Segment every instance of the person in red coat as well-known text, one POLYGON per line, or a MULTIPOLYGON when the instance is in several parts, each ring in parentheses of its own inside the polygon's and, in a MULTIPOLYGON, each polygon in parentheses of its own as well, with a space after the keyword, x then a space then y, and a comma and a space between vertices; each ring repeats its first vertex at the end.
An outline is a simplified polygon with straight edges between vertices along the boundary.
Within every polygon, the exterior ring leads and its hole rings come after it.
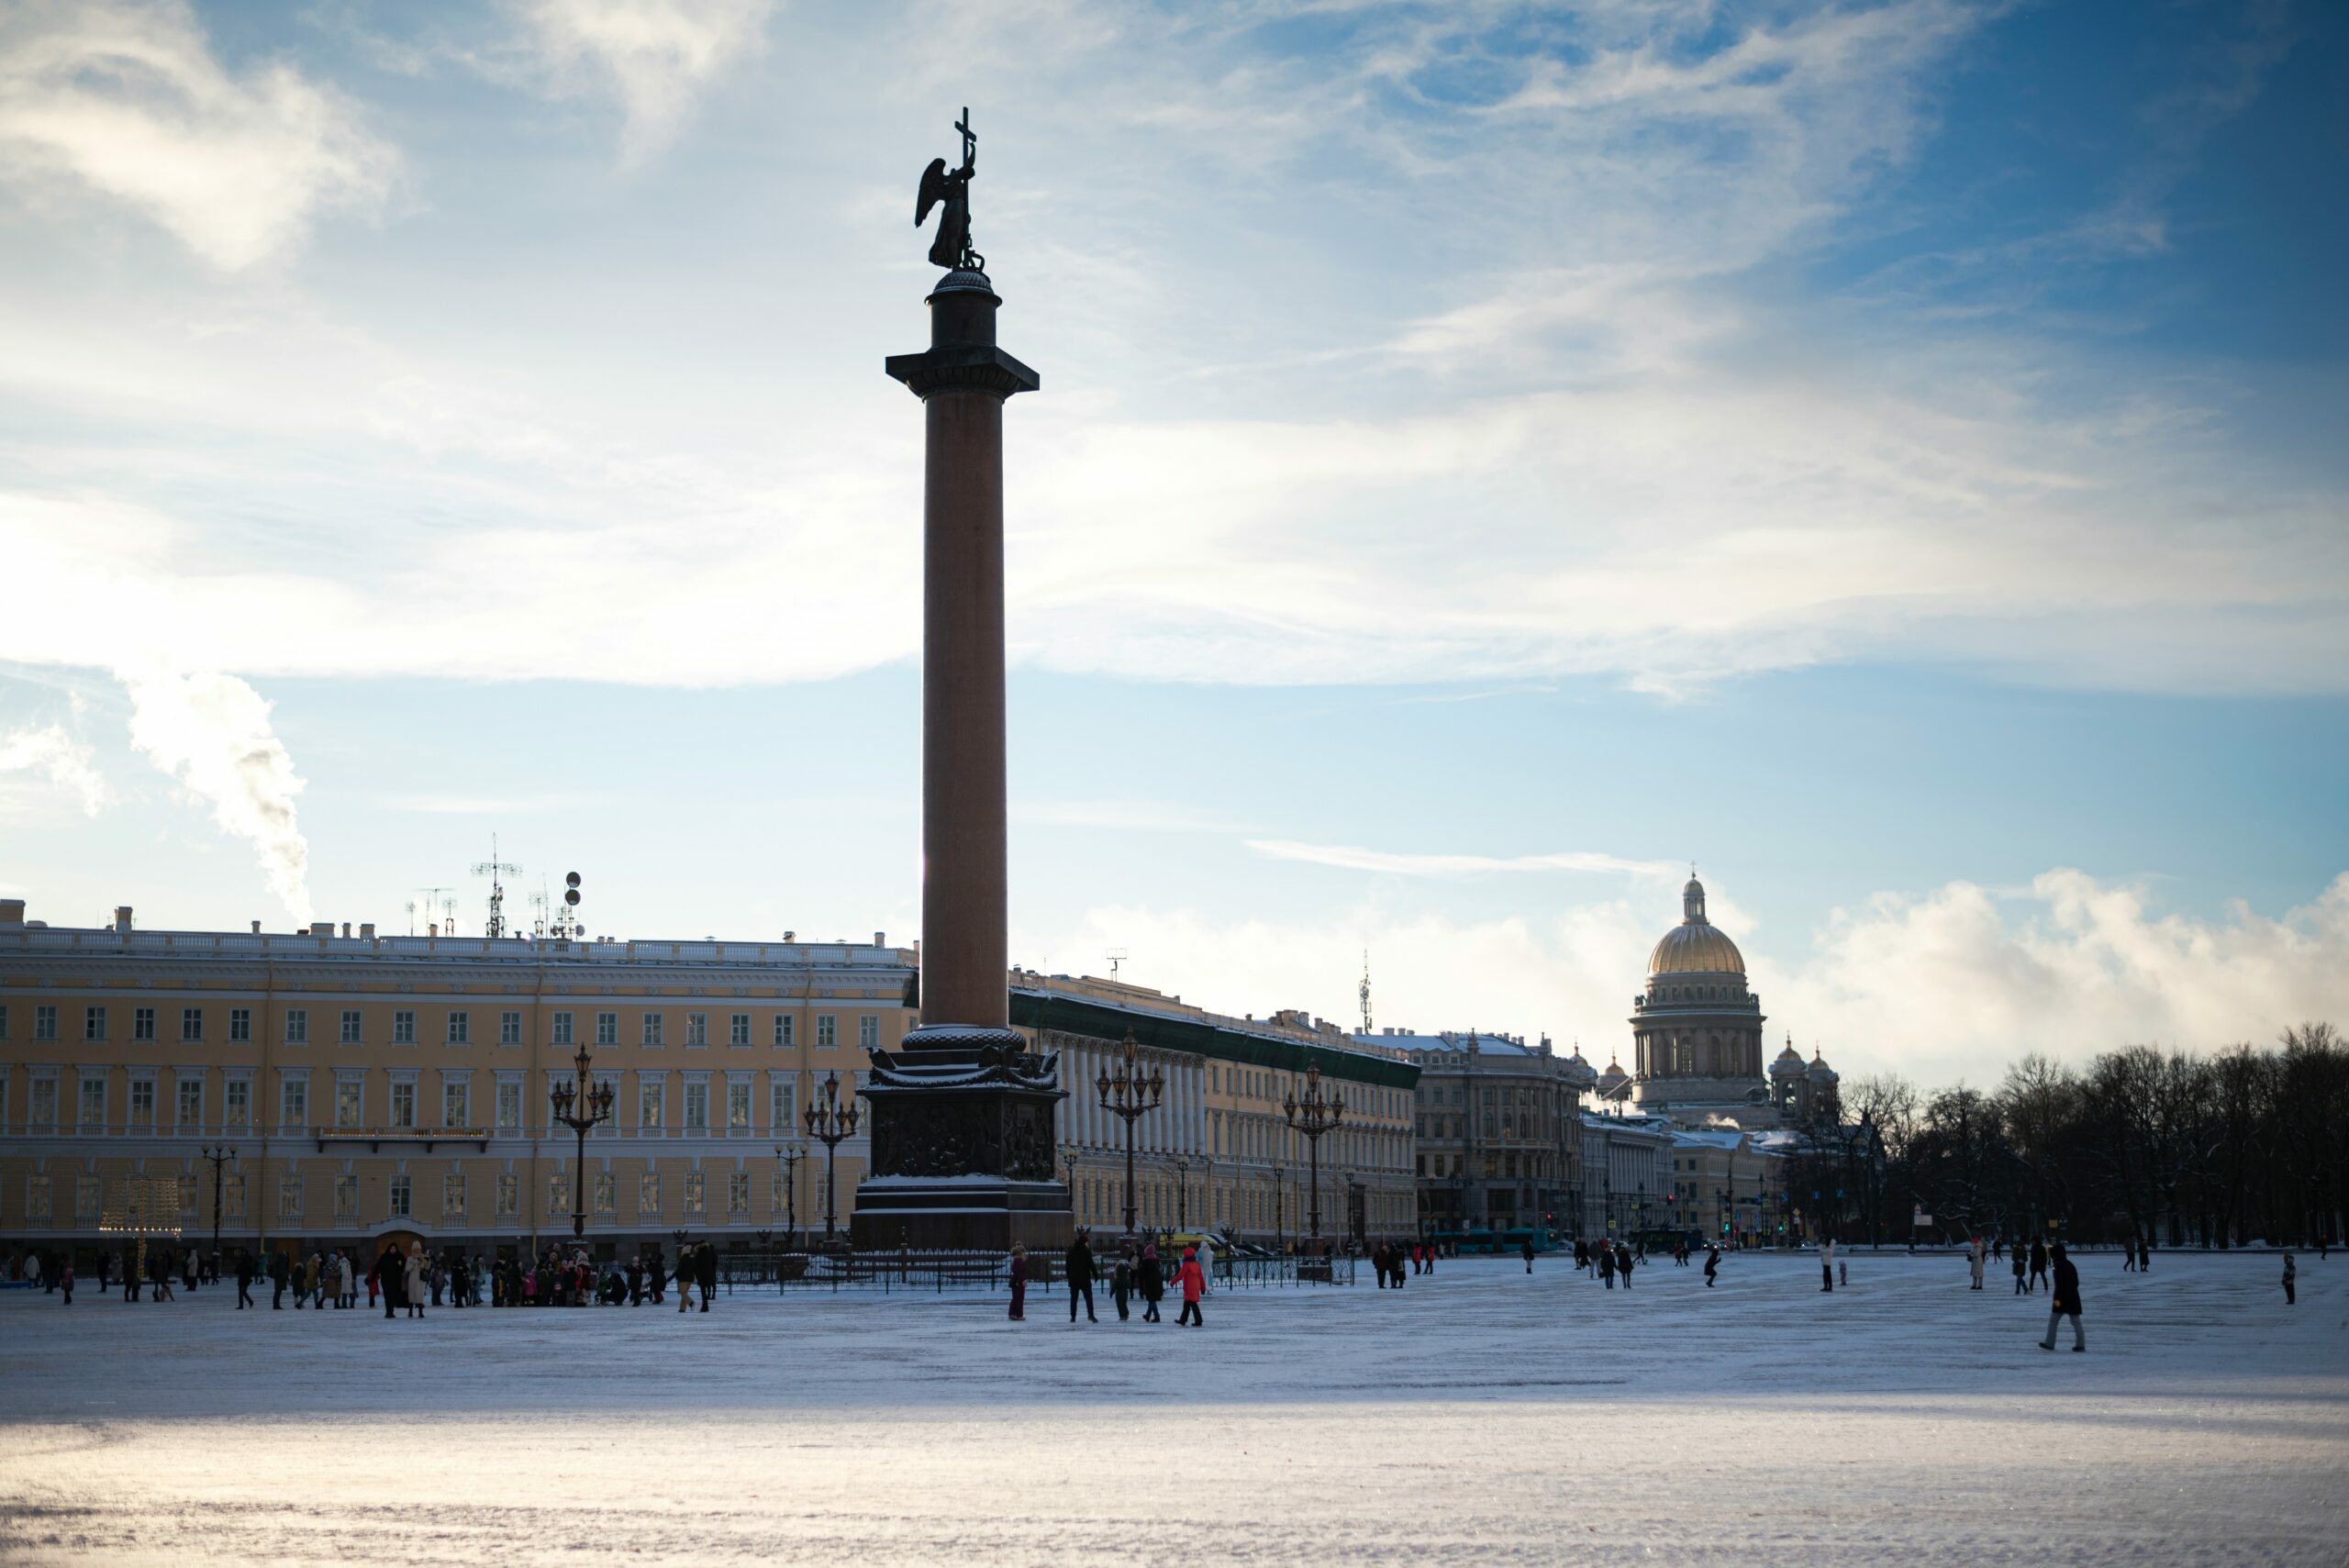
POLYGON ((1194 1249, 1186 1248, 1177 1275, 1184 1303, 1177 1325, 1204 1326, 1199 1303, 1205 1288, 1205 1276, 1194 1249))

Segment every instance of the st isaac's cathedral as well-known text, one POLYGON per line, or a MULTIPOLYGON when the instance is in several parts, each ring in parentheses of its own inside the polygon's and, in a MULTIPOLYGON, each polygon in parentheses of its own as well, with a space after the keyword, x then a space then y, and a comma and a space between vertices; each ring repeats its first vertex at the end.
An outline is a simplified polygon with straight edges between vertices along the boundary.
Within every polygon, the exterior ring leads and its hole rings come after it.
POLYGON ((1749 1132, 1794 1124, 1831 1095, 1837 1076, 1821 1059, 1805 1063, 1789 1043, 1765 1073, 1764 1018, 1759 997, 1749 990, 1743 956, 1731 938, 1707 920, 1704 886, 1693 875, 1684 887, 1684 920, 1657 943, 1652 953, 1645 990, 1633 1003, 1634 1071, 1627 1075, 1614 1063, 1598 1084, 1602 1097, 1629 1098, 1634 1107, 1689 1129, 1732 1126, 1749 1132))

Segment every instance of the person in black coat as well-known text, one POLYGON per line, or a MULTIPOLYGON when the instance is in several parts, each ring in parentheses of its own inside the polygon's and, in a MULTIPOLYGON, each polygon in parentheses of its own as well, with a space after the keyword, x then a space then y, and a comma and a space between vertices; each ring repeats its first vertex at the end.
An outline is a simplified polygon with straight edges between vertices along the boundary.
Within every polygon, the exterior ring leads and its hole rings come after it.
POLYGON ((2058 1241, 2051 1250, 2054 1275, 2054 1288, 2049 1323, 2045 1336, 2040 1343, 2043 1350, 2053 1351, 2060 1320, 2066 1317, 2070 1318, 2075 1337, 2074 1351, 2085 1352, 2086 1347, 2081 1315, 2080 1282, 2077 1270, 2068 1258, 2062 1244, 2058 1241))
POLYGON ((1720 1257, 1719 1246, 1709 1246, 1703 1272, 1708 1288, 1713 1287, 1717 1277, 1720 1257))
POLYGON ((1525 1266, 1525 1272, 1529 1274, 1532 1274, 1535 1257, 1535 1249, 1532 1241, 1529 1236, 1520 1241, 1520 1251, 1525 1266))
POLYGON ((714 1247, 706 1243, 701 1246, 695 1259, 695 1279, 700 1290, 701 1298, 699 1310, 704 1313, 708 1312, 718 1275, 718 1256, 714 1247))
POLYGON ((1141 1320, 1154 1323, 1161 1322, 1160 1303, 1165 1290, 1163 1268, 1154 1245, 1145 1243, 1137 1273, 1139 1291, 1145 1304, 1141 1320))
POLYGON ((250 1288, 255 1277, 254 1264, 250 1251, 240 1248, 238 1253, 235 1271, 238 1288, 238 1309, 256 1306, 250 1295, 250 1288))
POLYGON ((1079 1228, 1064 1257, 1070 1299, 1070 1322, 1075 1321, 1079 1298, 1082 1297, 1087 1322, 1097 1322, 1093 1290, 1095 1262, 1085 1229, 1079 1228))
POLYGON ((371 1272, 380 1288, 387 1319, 395 1318, 397 1307, 406 1305, 406 1273, 404 1261, 388 1242, 383 1249, 371 1272))

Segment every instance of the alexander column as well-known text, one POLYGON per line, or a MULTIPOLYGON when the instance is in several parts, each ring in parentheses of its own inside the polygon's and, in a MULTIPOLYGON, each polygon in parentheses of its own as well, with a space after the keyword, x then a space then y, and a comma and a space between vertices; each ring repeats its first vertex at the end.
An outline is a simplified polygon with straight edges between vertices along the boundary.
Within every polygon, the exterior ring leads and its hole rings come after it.
POLYGON ((925 424, 921 1023, 895 1052, 874 1051, 865 1093, 871 1107, 871 1173, 858 1191, 851 1232, 858 1248, 985 1249, 1065 1244, 1072 1228, 1068 1188, 1054 1177, 1056 1059, 1033 1052, 1008 1024, 1002 422, 1004 401, 1040 385, 1036 373, 996 346, 995 317, 1000 302, 971 242, 969 186, 975 172, 975 140, 963 110, 960 169, 935 159, 921 178, 915 223, 942 209, 930 261, 948 270, 927 297, 932 344, 922 353, 888 357, 885 369, 923 401, 925 424))

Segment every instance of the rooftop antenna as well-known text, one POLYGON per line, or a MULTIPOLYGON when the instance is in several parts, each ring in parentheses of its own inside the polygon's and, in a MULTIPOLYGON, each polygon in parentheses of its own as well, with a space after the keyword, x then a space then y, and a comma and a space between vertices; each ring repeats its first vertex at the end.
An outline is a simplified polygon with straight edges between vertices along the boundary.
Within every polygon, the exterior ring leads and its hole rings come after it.
POLYGON ((411 899, 406 903, 406 909, 409 918, 410 929, 408 934, 411 938, 415 935, 416 915, 419 906, 417 901, 411 899))
POLYGON ((1371 984, 1368 951, 1365 948, 1364 954, 1364 970, 1358 991, 1360 1002, 1362 1032, 1365 1037, 1374 1033, 1371 996, 1371 984))
POLYGON ((551 904, 551 898, 542 875, 541 890, 528 895, 529 905, 534 912, 531 929, 533 939, 542 939, 547 935, 548 914, 551 904))
POLYGON ((505 934, 505 919, 502 912, 503 894, 501 874, 518 874, 522 867, 497 859, 497 838, 493 833, 493 857, 489 862, 476 862, 471 869, 474 876, 488 875, 493 880, 489 899, 489 915, 485 934, 494 940, 505 934))
POLYGON ((415 891, 427 895, 422 906, 429 920, 436 907, 441 911, 443 918, 440 925, 440 934, 453 935, 454 913, 455 909, 454 888, 442 886, 418 888, 415 891))
POLYGON ((1126 961, 1130 955, 1127 950, 1121 948, 1110 950, 1107 956, 1111 969, 1111 976, 1114 980, 1119 977, 1122 962, 1126 961))

